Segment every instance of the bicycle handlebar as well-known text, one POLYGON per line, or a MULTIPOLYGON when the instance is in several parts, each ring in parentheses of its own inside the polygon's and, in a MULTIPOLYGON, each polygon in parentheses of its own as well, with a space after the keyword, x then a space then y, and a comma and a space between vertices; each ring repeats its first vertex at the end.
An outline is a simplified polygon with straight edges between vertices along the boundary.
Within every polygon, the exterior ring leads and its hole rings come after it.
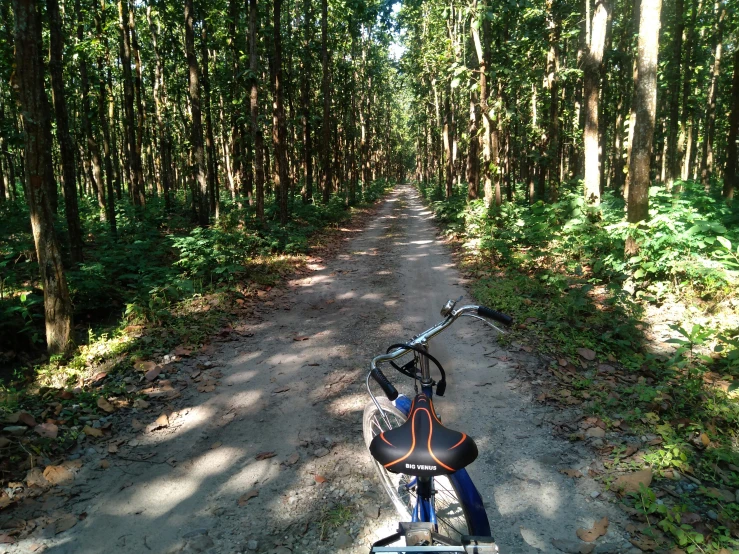
MULTIPOLYGON (((412 346, 423 346, 432 338, 448 328, 461 316, 485 317, 509 326, 513 321, 510 316, 483 306, 467 305, 456 310, 452 310, 445 319, 415 337, 407 345, 412 346)), ((369 375, 376 381, 390 401, 397 399, 398 394, 397 390, 377 366, 381 363, 389 362, 400 357, 408 352, 409 348, 397 348, 391 352, 377 356, 372 359, 370 371, 367 382, 369 386, 369 375)))

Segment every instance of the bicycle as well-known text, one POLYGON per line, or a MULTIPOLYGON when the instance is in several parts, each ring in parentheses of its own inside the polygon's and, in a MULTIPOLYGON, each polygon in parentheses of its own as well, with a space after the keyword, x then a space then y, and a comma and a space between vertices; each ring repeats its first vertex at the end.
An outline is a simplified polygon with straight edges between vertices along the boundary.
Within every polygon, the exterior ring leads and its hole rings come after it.
POLYGON ((373 358, 366 379, 366 385, 372 401, 365 406, 363 418, 363 435, 381 482, 401 518, 397 533, 373 543, 370 553, 429 552, 491 554, 498 552, 482 499, 465 468, 477 458, 478 451, 473 439, 466 434, 443 427, 433 405, 434 387, 438 396, 443 396, 446 388, 446 373, 440 363, 428 351, 429 340, 447 329, 460 317, 470 317, 481 320, 500 332, 488 319, 507 325, 513 322, 509 316, 483 306, 468 305, 454 310, 458 301, 449 300, 441 310, 443 320, 404 344, 392 344, 385 354, 373 358), (388 363, 399 372, 414 380, 416 395, 413 401, 399 392, 377 366, 382 363, 388 363), (378 398, 372 392, 370 378, 374 379, 386 395, 378 398), (414 357, 400 367, 394 361, 409 353, 414 357), (441 375, 438 382, 431 378, 430 361, 441 375), (388 546, 402 540, 406 543, 401 546, 388 546))

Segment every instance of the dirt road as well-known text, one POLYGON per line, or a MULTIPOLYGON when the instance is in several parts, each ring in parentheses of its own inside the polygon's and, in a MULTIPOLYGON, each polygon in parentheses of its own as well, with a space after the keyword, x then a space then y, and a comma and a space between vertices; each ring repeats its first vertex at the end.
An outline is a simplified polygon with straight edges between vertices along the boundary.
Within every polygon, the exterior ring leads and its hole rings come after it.
MULTIPOLYGON (((377 484, 361 436, 362 408, 368 399, 362 383, 370 357, 440 320, 439 309, 448 298, 469 297, 446 247, 438 240, 432 218, 412 188, 405 185, 390 195, 364 231, 358 233, 339 256, 272 296, 259 321, 244 322, 244 330, 254 335, 222 344, 207 356, 182 360, 172 380, 189 382, 198 364, 217 384, 212 392, 199 392, 193 383, 173 405, 168 428, 138 434, 114 455, 88 449, 77 482, 63 492, 72 498, 43 509, 87 516, 65 532, 41 530, 8 551, 62 553, 271 552, 281 554, 366 553, 368 544, 394 529, 395 515, 377 484), (106 457, 111 467, 100 470, 100 457, 106 457)), ((543 362, 525 352, 498 347, 494 332, 478 322, 462 320, 431 346, 449 373, 447 396, 436 403, 447 425, 475 436, 481 455, 468 470, 481 491, 502 553, 557 552, 551 541, 561 539, 560 548, 580 547, 574 531, 608 515, 612 523, 599 552, 627 552, 629 548, 614 522, 619 518, 592 480, 567 478, 558 471, 567 468, 585 470, 596 460, 586 449, 552 437, 547 421, 570 417, 535 404, 516 375, 518 368, 543 362)), ((391 377, 410 394, 412 385, 396 374, 391 377)), ((136 416, 148 423, 161 414, 150 411, 136 416)))

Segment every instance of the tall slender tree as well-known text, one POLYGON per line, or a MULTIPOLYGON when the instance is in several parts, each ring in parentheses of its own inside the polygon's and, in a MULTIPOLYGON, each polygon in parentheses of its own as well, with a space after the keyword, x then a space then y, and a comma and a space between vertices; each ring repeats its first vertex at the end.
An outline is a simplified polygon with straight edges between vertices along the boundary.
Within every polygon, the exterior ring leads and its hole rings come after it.
POLYGON ((609 7, 608 0, 596 0, 595 8, 590 26, 590 40, 586 50, 583 66, 584 80, 584 153, 585 157, 584 190, 586 202, 596 206, 600 204, 600 175, 599 152, 600 148, 599 125, 599 86, 603 56, 606 38, 609 7))
POLYGON ((61 18, 57 0, 47 0, 46 4, 49 21, 50 35, 50 61, 49 66, 57 127, 57 137, 59 145, 63 172, 63 177, 65 212, 69 237, 71 258, 74 263, 81 263, 83 259, 83 235, 80 221, 76 185, 75 158, 73 142, 70 134, 66 100, 63 77, 63 65, 62 54, 64 49, 61 18))
POLYGON ((47 349, 50 354, 67 353, 73 345, 73 310, 62 262, 59 242, 54 229, 54 219, 49 190, 56 187, 52 174, 48 171, 51 150, 50 137, 50 112, 45 90, 41 22, 36 3, 32 0, 13 0, 13 9, 15 17, 15 66, 14 83, 22 109, 22 117, 25 141, 26 195, 43 290, 47 349))
POLYGON ((185 35, 186 53, 188 64, 189 88, 188 88, 191 112, 191 143, 193 163, 193 173, 196 180, 196 188, 198 212, 198 221, 201 226, 207 226, 209 222, 210 211, 204 152, 201 103, 200 98, 200 73, 195 52, 193 0, 185 0, 184 14, 185 20, 185 35))
MULTIPOLYGON (((634 135, 629 172, 632 176, 628 196, 627 219, 629 223, 639 223, 647 219, 649 206, 648 195, 650 180, 650 167, 655 124, 657 89, 657 62, 659 50, 659 26, 662 0, 641 0, 637 63, 637 78, 635 84, 635 94, 636 118, 634 126, 634 135)), ((640 248, 633 236, 626 240, 625 251, 626 255, 634 255, 640 248)))

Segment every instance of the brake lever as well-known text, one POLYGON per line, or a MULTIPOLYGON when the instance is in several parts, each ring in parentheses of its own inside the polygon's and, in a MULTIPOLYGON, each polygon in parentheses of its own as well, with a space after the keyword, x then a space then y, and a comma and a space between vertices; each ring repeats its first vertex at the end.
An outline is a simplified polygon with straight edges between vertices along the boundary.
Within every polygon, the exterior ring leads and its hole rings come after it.
POLYGON ((485 318, 474 314, 462 314, 458 317, 470 317, 482 321, 486 324, 500 333, 504 335, 508 332, 502 329, 501 329, 489 321, 485 318))

